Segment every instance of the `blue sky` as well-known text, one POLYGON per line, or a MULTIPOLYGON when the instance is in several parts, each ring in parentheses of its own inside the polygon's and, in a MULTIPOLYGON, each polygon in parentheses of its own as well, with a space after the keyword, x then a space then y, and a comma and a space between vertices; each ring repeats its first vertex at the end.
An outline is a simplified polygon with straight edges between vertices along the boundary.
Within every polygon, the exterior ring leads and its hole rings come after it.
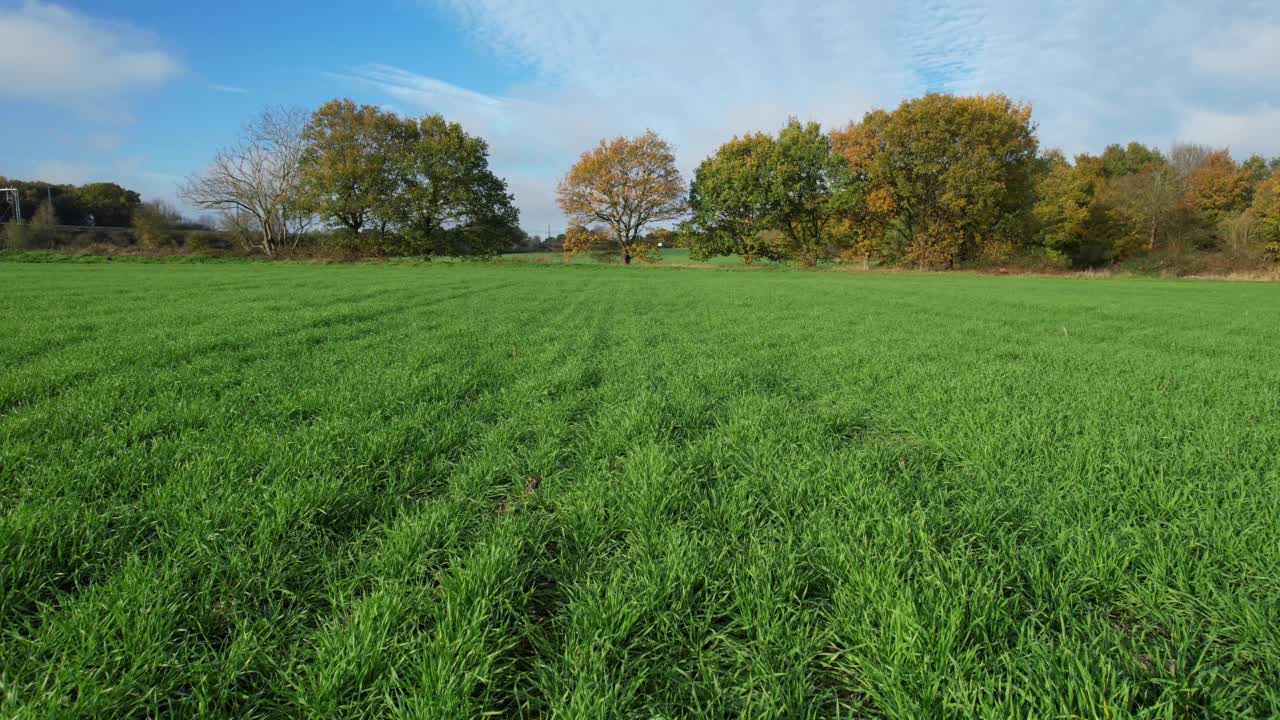
POLYGON ((1034 104, 1042 145, 1076 153, 1134 139, 1165 148, 1177 139, 1231 147, 1234 155, 1280 155, 1280 2, 1116 2, 1100 0, 935 0, 897 4, 880 1, 674 0, 386 0, 378 4, 227 0, 215 4, 146 0, 85 1, 0 0, 0 133, 0 175, 68 182, 116 180, 153 197, 172 200, 183 177, 198 169, 263 105, 314 105, 340 95, 410 114, 440 112, 490 141, 493 169, 508 179, 531 233, 564 225, 554 205, 554 183, 576 156, 600 137, 655 129, 672 141, 686 172, 732 134, 778 128, 790 114, 835 126, 926 91, 1003 92, 1034 104))

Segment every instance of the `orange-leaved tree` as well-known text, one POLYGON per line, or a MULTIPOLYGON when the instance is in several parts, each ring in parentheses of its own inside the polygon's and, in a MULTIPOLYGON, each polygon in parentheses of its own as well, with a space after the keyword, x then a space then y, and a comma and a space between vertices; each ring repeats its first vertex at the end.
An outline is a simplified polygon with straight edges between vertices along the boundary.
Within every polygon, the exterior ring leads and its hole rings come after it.
MULTIPOLYGON (((678 219, 685 211, 685 189, 670 144, 651 130, 635 138, 618 137, 612 140, 602 140, 596 148, 583 153, 557 187, 558 203, 569 219, 571 226, 584 228, 598 223, 607 227, 625 262, 637 255, 643 256, 641 236, 645 227, 652 223, 678 219)), ((572 252, 570 243, 566 242, 566 252, 572 252)))
POLYGON ((863 244, 874 245, 880 225, 888 227, 907 260, 925 266, 944 266, 990 253, 994 249, 1025 241, 1026 217, 1033 198, 1035 157, 1038 146, 1029 104, 1016 103, 1003 95, 963 97, 935 93, 904 102, 892 112, 878 110, 867 113, 861 122, 831 133, 833 150, 843 156, 874 211, 859 232, 863 244))
POLYGON ((1210 152, 1199 165, 1189 173, 1187 180, 1187 194, 1184 201, 1189 206, 1205 214, 1208 220, 1215 224, 1229 212, 1241 210, 1248 206, 1251 188, 1250 175, 1231 158, 1226 148, 1210 152))
POLYGON ((1253 199, 1252 212, 1260 224, 1265 253, 1270 259, 1280 262, 1280 172, 1276 172, 1259 184, 1255 191, 1253 199))

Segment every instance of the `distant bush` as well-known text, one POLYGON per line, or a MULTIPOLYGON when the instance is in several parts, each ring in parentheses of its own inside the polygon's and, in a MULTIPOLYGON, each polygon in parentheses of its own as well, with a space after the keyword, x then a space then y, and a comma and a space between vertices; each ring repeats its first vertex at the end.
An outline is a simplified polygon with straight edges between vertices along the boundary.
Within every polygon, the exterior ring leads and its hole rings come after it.
POLYGON ((56 244, 57 228, 59 221, 53 205, 48 202, 43 202, 39 207, 30 222, 25 239, 26 248, 51 248, 56 244))
POLYGON ((218 238, 216 234, 209 231, 201 230, 188 232, 183 243, 183 247, 190 252, 206 252, 214 248, 218 243, 218 238))
POLYGON ((144 247, 153 249, 173 247, 174 243, 174 226, 180 219, 179 215, 162 202, 147 202, 139 205, 133 210, 131 222, 139 243, 144 247))
POLYGON ((28 227, 16 221, 12 221, 7 223, 4 229, 3 242, 3 246, 8 249, 15 250, 22 250, 31 249, 32 245, 30 233, 28 227))

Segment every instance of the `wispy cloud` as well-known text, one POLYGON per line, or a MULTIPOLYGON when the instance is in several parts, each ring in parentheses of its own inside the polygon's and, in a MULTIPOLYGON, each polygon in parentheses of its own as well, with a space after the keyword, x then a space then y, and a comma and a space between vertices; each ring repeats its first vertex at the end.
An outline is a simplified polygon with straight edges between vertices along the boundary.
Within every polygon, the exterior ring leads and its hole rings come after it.
POLYGON ((208 85, 210 89, 220 93, 237 94, 245 94, 249 91, 247 89, 235 86, 220 84, 214 84, 212 83, 208 85))
POLYGON ((983 32, 985 13, 976 3, 964 1, 950 2, 933 0, 917 4, 911 3, 902 9, 896 33, 905 40, 909 51, 908 68, 919 82, 919 89, 925 92, 943 92, 954 90, 959 84, 972 78, 975 64, 986 42, 983 32))
POLYGON ((156 48, 150 37, 134 28, 95 19, 58 5, 34 0, 28 0, 19 6, 0 8, 0 66, 12 71, 0 86, 0 97, 48 103, 72 109, 89 118, 123 121, 128 119, 127 98, 131 93, 156 87, 177 76, 182 71, 179 62, 167 52, 156 48))

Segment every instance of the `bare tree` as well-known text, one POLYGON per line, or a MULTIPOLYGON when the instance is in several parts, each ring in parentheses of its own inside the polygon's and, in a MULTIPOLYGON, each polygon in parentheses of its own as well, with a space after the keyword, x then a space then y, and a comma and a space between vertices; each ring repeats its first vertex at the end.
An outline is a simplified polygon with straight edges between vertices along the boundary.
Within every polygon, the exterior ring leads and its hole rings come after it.
POLYGON ((255 228, 259 237, 258 248, 268 256, 296 247, 301 236, 314 219, 314 215, 301 200, 301 160, 306 146, 303 133, 309 114, 302 108, 265 108, 257 118, 246 125, 237 144, 218 151, 209 167, 203 172, 192 176, 182 190, 182 197, 197 207, 235 217, 237 226, 255 228))
POLYGON ((1214 153, 1214 149, 1208 146, 1191 143, 1176 143, 1170 148, 1168 164, 1173 167, 1180 182, 1186 182, 1192 173, 1204 165, 1214 153))
POLYGON ((1177 213, 1179 202, 1185 191, 1185 186, 1178 174, 1178 169, 1169 164, 1154 164, 1150 164, 1140 173, 1111 178, 1106 187, 1106 195, 1109 201, 1145 240, 1148 251, 1155 251, 1159 235, 1167 232, 1177 213))

